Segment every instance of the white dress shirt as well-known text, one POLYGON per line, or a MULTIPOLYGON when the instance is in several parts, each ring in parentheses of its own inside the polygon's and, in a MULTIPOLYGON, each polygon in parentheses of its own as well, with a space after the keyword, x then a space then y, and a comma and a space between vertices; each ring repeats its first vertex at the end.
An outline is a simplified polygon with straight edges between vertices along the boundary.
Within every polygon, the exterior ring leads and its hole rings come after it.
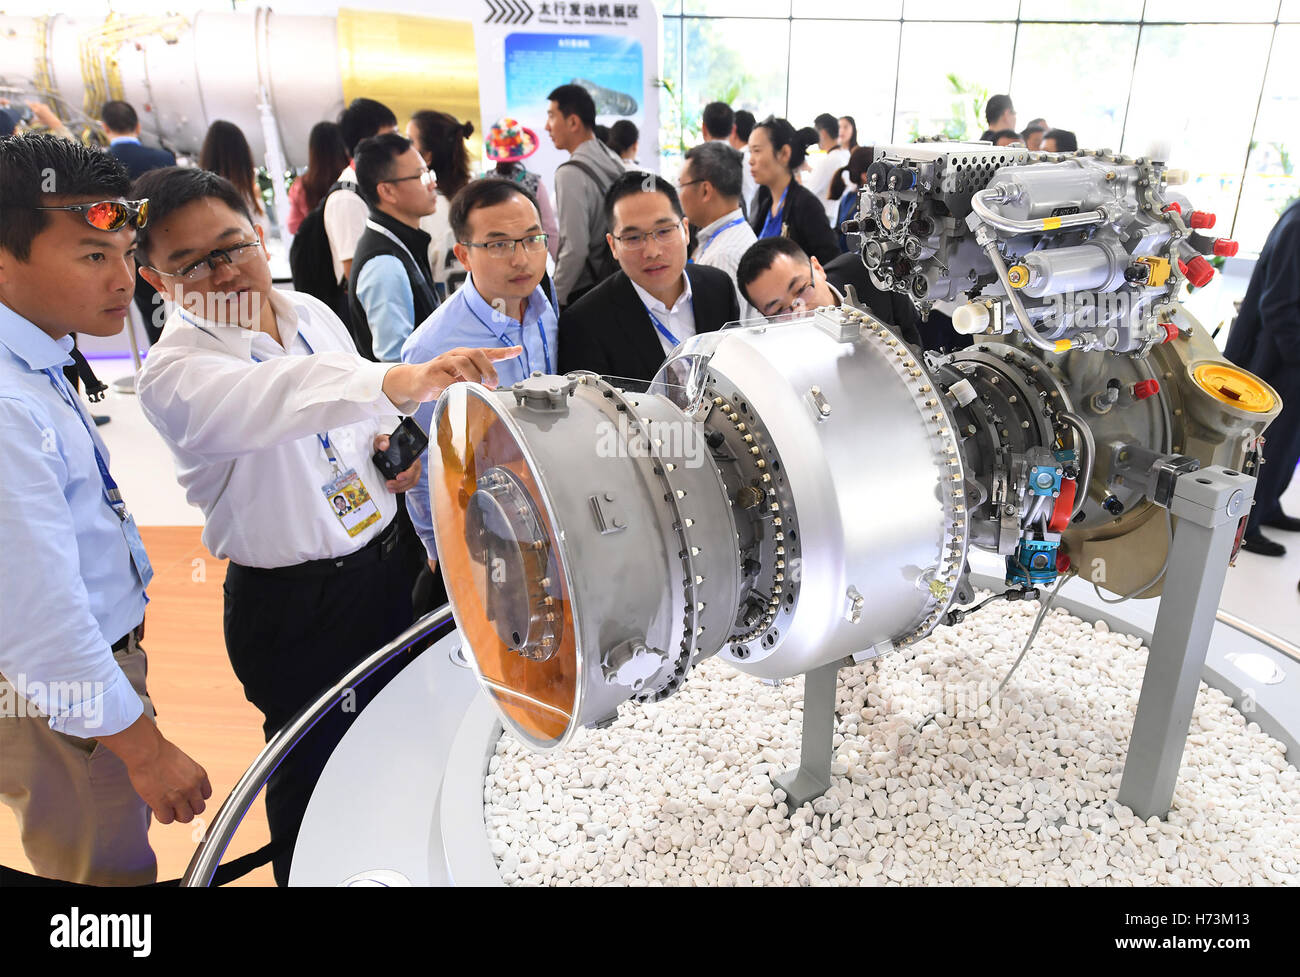
POLYGON ((685 287, 671 310, 634 281, 632 285, 648 311, 676 339, 675 344, 658 329, 654 330, 666 354, 671 353, 677 343, 683 342, 687 337, 696 335, 691 282, 689 277, 683 272, 685 287))
POLYGON ((741 210, 737 208, 701 229, 697 232, 697 246, 692 256, 695 263, 717 268, 725 272, 731 279, 736 291, 741 322, 761 317, 745 299, 736 283, 736 272, 742 256, 756 240, 756 236, 741 210))
MULTIPOLYGON (((330 248, 336 281, 345 282, 343 263, 353 258, 357 244, 365 230, 365 223, 369 215, 369 206, 358 192, 343 189, 329 195, 324 208, 323 219, 330 248)), ((342 171, 337 181, 358 182, 354 168, 350 165, 342 171)))
POLYGON ((338 318, 313 296, 290 291, 273 291, 270 299, 283 348, 265 333, 201 320, 182 308, 173 312, 136 382, 143 412, 170 447, 187 500, 205 513, 204 544, 213 555, 250 567, 272 568, 349 555, 383 531, 395 514, 397 501, 372 461, 374 436, 391 433, 398 421, 397 412, 409 413, 416 404, 394 405, 381 390, 384 376, 395 364, 372 363, 357 355, 354 342, 338 318), (326 434, 343 469, 355 469, 378 508, 382 520, 350 538, 321 489, 335 477, 317 434, 326 434))

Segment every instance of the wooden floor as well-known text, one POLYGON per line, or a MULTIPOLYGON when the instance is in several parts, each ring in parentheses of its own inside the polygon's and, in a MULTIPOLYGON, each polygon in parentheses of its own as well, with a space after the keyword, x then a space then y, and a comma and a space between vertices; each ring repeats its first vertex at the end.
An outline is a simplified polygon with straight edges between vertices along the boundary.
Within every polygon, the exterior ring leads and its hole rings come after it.
MULTIPOLYGON (((202 817, 188 825, 153 823, 149 836, 158 858, 160 881, 182 876, 204 829, 264 744, 260 714, 246 699, 226 656, 222 630, 222 589, 226 563, 213 558, 201 544, 199 527, 142 527, 141 531, 156 574, 150 587, 144 646, 149 654, 148 688, 158 712, 158 724, 164 735, 195 759, 207 772, 214 792, 202 817)), ((263 802, 260 796, 240 826, 224 858, 228 860, 261 847, 269 838, 263 802)), ((25 871, 32 871, 20 845, 16 821, 7 809, 0 808, 0 863, 25 871)), ((273 885, 270 865, 255 870, 233 885, 273 885)))

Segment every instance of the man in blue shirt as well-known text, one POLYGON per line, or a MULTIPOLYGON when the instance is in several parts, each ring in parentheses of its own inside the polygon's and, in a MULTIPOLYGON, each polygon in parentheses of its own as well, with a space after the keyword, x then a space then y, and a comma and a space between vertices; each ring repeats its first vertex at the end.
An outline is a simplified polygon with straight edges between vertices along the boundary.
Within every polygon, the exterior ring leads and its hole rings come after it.
POLYGON ((70 331, 108 337, 122 330, 135 279, 135 227, 145 220, 145 201, 126 201, 129 175, 114 157, 58 137, 43 135, 0 140, 0 390, 0 465, 6 488, 0 512, 0 762, 0 799, 17 812, 26 853, 39 875, 92 884, 143 884, 156 879, 156 861, 148 842, 149 810, 163 823, 188 822, 204 809, 211 790, 204 770, 158 731, 145 687, 146 658, 139 644, 151 571, 138 531, 109 472, 107 451, 61 371, 72 359, 70 331))
POLYGON ((353 163, 361 193, 371 204, 365 230, 357 242, 349 272, 349 300, 352 330, 359 345, 369 340, 368 348, 359 348, 362 355, 380 362, 398 362, 402 346, 417 324, 427 318, 438 306, 428 256, 430 236, 420 228, 420 221, 436 209, 436 181, 410 140, 391 132, 362 140, 356 147, 353 163))
MULTIPOLYGON (((521 356, 497 363, 498 389, 504 389, 536 372, 557 372, 557 321, 554 290, 546 273, 547 243, 535 197, 514 181, 488 178, 470 183, 452 201, 449 220, 456 243, 454 253, 469 273, 465 284, 416 328, 401 350, 405 363, 422 363, 457 346, 523 347, 521 356)), ((436 551, 429 501, 427 473, 406 494, 406 504, 417 533, 425 545, 431 569, 436 570, 436 551)), ((425 403, 413 415, 427 432, 431 426, 434 403, 425 403)))

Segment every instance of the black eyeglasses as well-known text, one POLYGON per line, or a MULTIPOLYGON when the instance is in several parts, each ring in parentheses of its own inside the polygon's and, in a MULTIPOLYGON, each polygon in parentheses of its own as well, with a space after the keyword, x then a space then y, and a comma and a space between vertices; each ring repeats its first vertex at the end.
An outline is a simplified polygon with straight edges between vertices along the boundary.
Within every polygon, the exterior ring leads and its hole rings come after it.
POLYGON ((408 176, 378 181, 380 183, 392 183, 403 182, 409 180, 420 180, 424 186, 428 187, 435 183, 435 174, 431 171, 427 169, 423 169, 420 173, 408 176))
POLYGON ((643 249, 648 239, 652 237, 661 244, 666 244, 673 240, 674 236, 681 230, 681 222, 677 221, 670 225, 665 226, 649 232, 628 234, 614 237, 627 251, 638 251, 643 249))
POLYGON ((136 229, 145 227, 148 219, 149 199, 138 200, 105 200, 82 204, 55 206, 37 206, 32 209, 39 211, 68 211, 80 214, 87 224, 99 230, 108 231, 118 231, 130 221, 136 229))
POLYGON ((805 307, 816 284, 816 279, 811 258, 809 258, 809 272, 810 280, 805 284, 796 286, 792 292, 787 292, 789 302, 784 306, 776 310, 772 315, 782 315, 797 311, 805 307))
POLYGON ((686 187, 707 181, 703 179, 698 179, 694 180, 681 182, 677 183, 677 189, 680 190, 686 187))
POLYGON ((494 258, 503 259, 513 256, 518 245, 522 245, 525 253, 537 254, 545 250, 548 239, 548 235, 544 233, 537 233, 517 239, 505 239, 482 243, 463 241, 458 243, 468 248, 476 248, 484 250, 486 254, 494 258))
POLYGON ((142 266, 167 277, 178 278, 188 283, 200 281, 210 276, 220 264, 231 265, 242 265, 256 257, 261 246, 259 241, 237 243, 227 248, 214 250, 174 272, 169 272, 147 265, 142 266))

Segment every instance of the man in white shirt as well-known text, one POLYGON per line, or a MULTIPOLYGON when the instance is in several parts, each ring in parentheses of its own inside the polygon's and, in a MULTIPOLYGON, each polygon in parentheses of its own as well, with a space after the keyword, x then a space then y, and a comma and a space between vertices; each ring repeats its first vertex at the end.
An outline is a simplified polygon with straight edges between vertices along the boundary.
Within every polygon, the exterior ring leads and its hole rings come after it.
MULTIPOLYGON (((722 142, 714 141, 701 144, 688 151, 678 182, 681 203, 687 217, 697 228, 696 244, 690 258, 694 263, 717 268, 727 273, 734 285, 736 269, 743 254, 757 239, 740 208, 741 178, 741 154, 722 142)), ((756 311, 745 302, 737 287, 737 298, 743 319, 759 317, 756 311)))
POLYGON ((559 324, 559 373, 582 369, 637 382, 627 386, 642 385, 652 379, 668 353, 692 334, 715 330, 739 318, 735 288, 730 278, 717 268, 687 263, 688 226, 675 189, 659 175, 628 172, 612 185, 605 198, 606 219, 612 230, 606 239, 621 270, 562 312, 559 324))
MULTIPOLYGON (((329 195, 324 208, 323 218, 330 247, 336 281, 346 287, 356 246, 364 232, 370 206, 358 192, 341 191, 329 195)), ((350 157, 362 140, 381 133, 397 131, 397 119, 388 107, 373 99, 357 98, 339 116, 339 125, 350 157)), ((350 162, 335 181, 357 184, 357 176, 350 162)))
MULTIPOLYGON (((238 192, 227 181, 207 171, 172 168, 145 174, 134 189, 149 195, 154 219, 140 239, 142 274, 177 305, 136 384, 143 411, 171 448, 187 498, 205 512, 204 543, 214 556, 230 560, 224 585, 226 649, 247 696, 263 713, 267 740, 359 659, 392 640, 411 623, 410 582, 396 542, 396 496, 419 478, 418 462, 390 482, 376 469, 371 453, 384 449, 399 413, 409 413, 459 378, 496 384, 492 360, 517 356, 518 350, 454 350, 420 366, 371 363, 360 357, 342 323, 324 304, 305 294, 273 290, 265 249, 238 192)), ((292 841, 319 773, 347 726, 376 690, 374 678, 319 721, 268 780, 266 801, 272 841, 285 845, 273 861, 277 883, 287 883, 292 841)))

